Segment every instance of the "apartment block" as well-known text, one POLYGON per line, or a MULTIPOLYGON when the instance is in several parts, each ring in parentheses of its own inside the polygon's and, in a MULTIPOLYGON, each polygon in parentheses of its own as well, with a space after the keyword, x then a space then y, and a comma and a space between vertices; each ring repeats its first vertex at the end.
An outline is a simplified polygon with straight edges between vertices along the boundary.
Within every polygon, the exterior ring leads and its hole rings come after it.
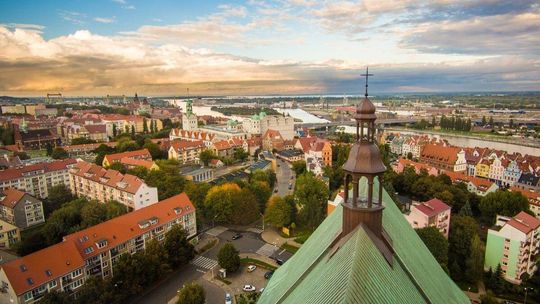
POLYGON ((136 176, 128 174, 123 174, 115 170, 108 169, 82 161, 79 162, 70 169, 70 188, 72 193, 78 196, 83 196, 103 202, 115 200, 123 204, 133 210, 137 210, 148 206, 158 202, 157 188, 148 186, 144 181, 136 176))
POLYGON ((447 239, 448 237, 451 213, 451 207, 438 199, 432 199, 422 203, 416 203, 412 205, 410 214, 406 215, 406 218, 413 228, 436 227, 447 239))
POLYGON ((62 291, 75 296, 80 288, 89 277, 96 276, 103 278, 109 278, 114 275, 113 266, 122 254, 132 254, 145 250, 147 242, 153 239, 160 241, 164 239, 167 232, 175 225, 181 225, 190 239, 196 235, 196 210, 186 194, 182 193, 153 205, 118 217, 64 237, 62 242, 4 264, 0 270, 0 303, 21 303, 29 304, 38 302, 40 298, 50 291, 62 291))
POLYGON ((516 284, 520 284, 524 274, 532 275, 536 272, 535 258, 540 251, 540 220, 524 212, 521 212, 512 218, 498 216, 496 225, 501 228, 497 230, 493 229, 489 229, 487 238, 484 267, 487 272, 490 268, 494 271, 500 263, 506 281, 516 284))
POLYGON ((22 230, 44 222, 45 221, 44 210, 42 202, 36 198, 26 193, 13 188, 9 188, 4 190, 0 191, 0 219, 1 219, 17 227, 22 230))
POLYGON ((202 140, 193 140, 195 141, 187 140, 170 140, 170 147, 168 151, 168 159, 173 159, 177 160, 182 163, 199 163, 200 153, 204 150, 206 146, 202 140))
POLYGON ((52 187, 58 185, 69 185, 69 167, 76 163, 76 159, 65 159, 56 161, 31 165, 18 168, 12 168, 4 170, 0 175, 0 191, 9 188, 14 188, 25 192, 35 197, 42 198, 46 198, 48 195, 48 190, 52 187))
POLYGON ((120 153, 110 154, 105 155, 101 165, 104 167, 108 167, 115 163, 120 163, 123 158, 129 158, 133 159, 142 160, 152 161, 152 157, 150 153, 147 149, 140 149, 142 150, 128 151, 120 153))
POLYGON ((0 219, 0 249, 8 249, 17 242, 21 240, 20 235, 20 230, 17 226, 13 225, 10 223, 0 219))

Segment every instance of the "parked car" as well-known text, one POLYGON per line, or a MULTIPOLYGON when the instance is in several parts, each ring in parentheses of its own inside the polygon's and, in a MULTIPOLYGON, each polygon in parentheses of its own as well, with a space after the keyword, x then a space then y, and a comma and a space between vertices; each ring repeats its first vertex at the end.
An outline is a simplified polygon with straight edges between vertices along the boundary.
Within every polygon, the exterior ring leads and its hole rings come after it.
POLYGON ((266 280, 267 279, 270 279, 272 276, 274 272, 275 271, 269 271, 267 272, 266 272, 264 276, 266 280))
POLYGON ((232 298, 230 294, 228 292, 225 297, 225 304, 232 304, 232 298))
POLYGON ((243 291, 250 292, 256 291, 256 287, 252 285, 244 285, 243 287, 243 291))
POLYGON ((276 258, 276 263, 279 265, 283 265, 284 263, 284 261, 282 259, 278 258, 276 258))
POLYGON ((239 233, 235 233, 237 234, 233 235, 232 240, 236 240, 242 237, 243 236, 239 233))
POLYGON ((265 288, 264 287, 260 289, 259 288, 259 293, 263 293, 265 288))
POLYGON ((257 267, 254 265, 249 265, 247 269, 249 273, 250 272, 253 272, 257 267))

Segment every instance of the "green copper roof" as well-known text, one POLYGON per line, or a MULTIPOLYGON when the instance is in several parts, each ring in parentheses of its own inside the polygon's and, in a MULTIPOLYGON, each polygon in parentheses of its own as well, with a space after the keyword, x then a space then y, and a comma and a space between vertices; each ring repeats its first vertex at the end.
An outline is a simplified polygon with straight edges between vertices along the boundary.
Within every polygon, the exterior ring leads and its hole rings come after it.
MULTIPOLYGON (((392 240, 395 252, 393 265, 388 264, 362 226, 335 252, 329 247, 341 230, 343 208, 339 205, 334 211, 319 227, 295 255, 274 273, 258 303, 262 304, 273 303, 471 303, 466 296, 445 273, 400 212, 385 191, 383 201, 386 208, 383 213, 383 226, 392 240)), ((366 182, 363 178, 361 193, 365 192, 366 182)))

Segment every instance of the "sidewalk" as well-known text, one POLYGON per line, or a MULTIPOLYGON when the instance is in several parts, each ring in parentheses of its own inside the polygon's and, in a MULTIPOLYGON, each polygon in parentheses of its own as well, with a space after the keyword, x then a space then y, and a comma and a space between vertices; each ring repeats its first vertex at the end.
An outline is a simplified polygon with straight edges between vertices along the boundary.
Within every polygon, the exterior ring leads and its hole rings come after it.
POLYGON ((280 235, 278 231, 277 231, 273 228, 268 228, 263 232, 261 233, 261 237, 265 242, 270 244, 274 244, 280 247, 285 243, 287 242, 289 244, 297 247, 301 247, 303 245, 294 241, 294 237, 292 238, 285 238, 280 235))

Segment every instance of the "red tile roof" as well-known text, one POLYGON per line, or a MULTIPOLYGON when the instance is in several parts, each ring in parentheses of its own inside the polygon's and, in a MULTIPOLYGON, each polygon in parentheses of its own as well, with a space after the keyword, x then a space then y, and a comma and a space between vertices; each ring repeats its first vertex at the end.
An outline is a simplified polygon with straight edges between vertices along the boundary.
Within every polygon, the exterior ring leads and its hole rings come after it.
POLYGON ((515 216, 510 220, 506 223, 526 234, 540 227, 540 220, 522 211, 515 216))
POLYGON ((426 202, 415 205, 416 208, 427 216, 430 217, 450 209, 450 206, 449 206, 440 200, 435 198, 426 202))
POLYGON ((94 164, 81 161, 76 164, 70 172, 73 174, 92 181, 123 191, 134 194, 139 190, 144 181, 136 176, 129 174, 123 174, 115 170, 107 169, 94 164))
POLYGON ((133 151, 128 151, 120 153, 111 154, 105 155, 104 160, 107 160, 109 164, 111 164, 115 161, 120 161, 120 159, 125 158, 135 158, 152 160, 152 156, 146 148, 144 149, 133 151))
POLYGON ((0 205, 3 205, 9 208, 14 208, 17 204, 23 197, 26 193, 13 188, 7 188, 0 192, 0 205))
POLYGON ((196 149, 201 149, 205 148, 204 142, 201 140, 190 141, 188 140, 173 140, 170 142, 171 148, 172 146, 175 151, 180 151, 196 149))
POLYGON ((487 179, 483 178, 476 177, 464 175, 463 173, 447 171, 443 173, 450 177, 453 182, 462 182, 466 183, 471 182, 474 186, 478 188, 482 191, 485 191, 489 189, 494 183, 487 179))
POLYGON ((120 161, 121 164, 129 166, 141 166, 148 169, 151 169, 154 164, 153 161, 149 161, 140 159, 124 158, 123 157, 120 161))
POLYGON ((86 259, 99 254, 144 233, 196 210, 186 194, 182 193, 144 208, 129 213, 72 234, 65 236, 62 242, 17 259, 2 265, 5 272, 17 295, 21 294, 84 266, 86 259), (150 219, 157 220, 156 224, 143 228, 138 224, 147 223, 150 219), (96 241, 106 240, 108 244, 101 249, 97 247, 96 241), (89 254, 85 254, 85 248, 92 247, 93 251, 89 254), (30 277, 34 281, 31 285, 27 282, 30 277), (25 271, 20 271, 23 264, 25 271), (52 276, 46 275, 49 270, 52 276))
POLYGON ((461 149, 457 147, 436 145, 432 144, 426 144, 422 150, 421 155, 422 158, 426 158, 451 165, 455 164, 457 160, 457 155, 461 149))
POLYGON ((300 143, 302 150, 304 153, 308 151, 309 151, 311 144, 317 140, 317 137, 304 137, 302 138, 298 138, 298 142, 300 143))
POLYGON ((31 172, 40 171, 44 173, 62 170, 67 170, 69 165, 72 165, 76 163, 76 159, 66 159, 64 160, 59 160, 51 162, 45 163, 40 163, 19 168, 13 168, 7 169, 1 172, 0 176, 0 180, 2 182, 21 178, 25 175, 31 172))
POLYGON ((519 192, 521 193, 531 201, 535 201, 540 202, 540 193, 528 190, 523 189, 516 187, 512 187, 508 190, 515 192, 519 192))

